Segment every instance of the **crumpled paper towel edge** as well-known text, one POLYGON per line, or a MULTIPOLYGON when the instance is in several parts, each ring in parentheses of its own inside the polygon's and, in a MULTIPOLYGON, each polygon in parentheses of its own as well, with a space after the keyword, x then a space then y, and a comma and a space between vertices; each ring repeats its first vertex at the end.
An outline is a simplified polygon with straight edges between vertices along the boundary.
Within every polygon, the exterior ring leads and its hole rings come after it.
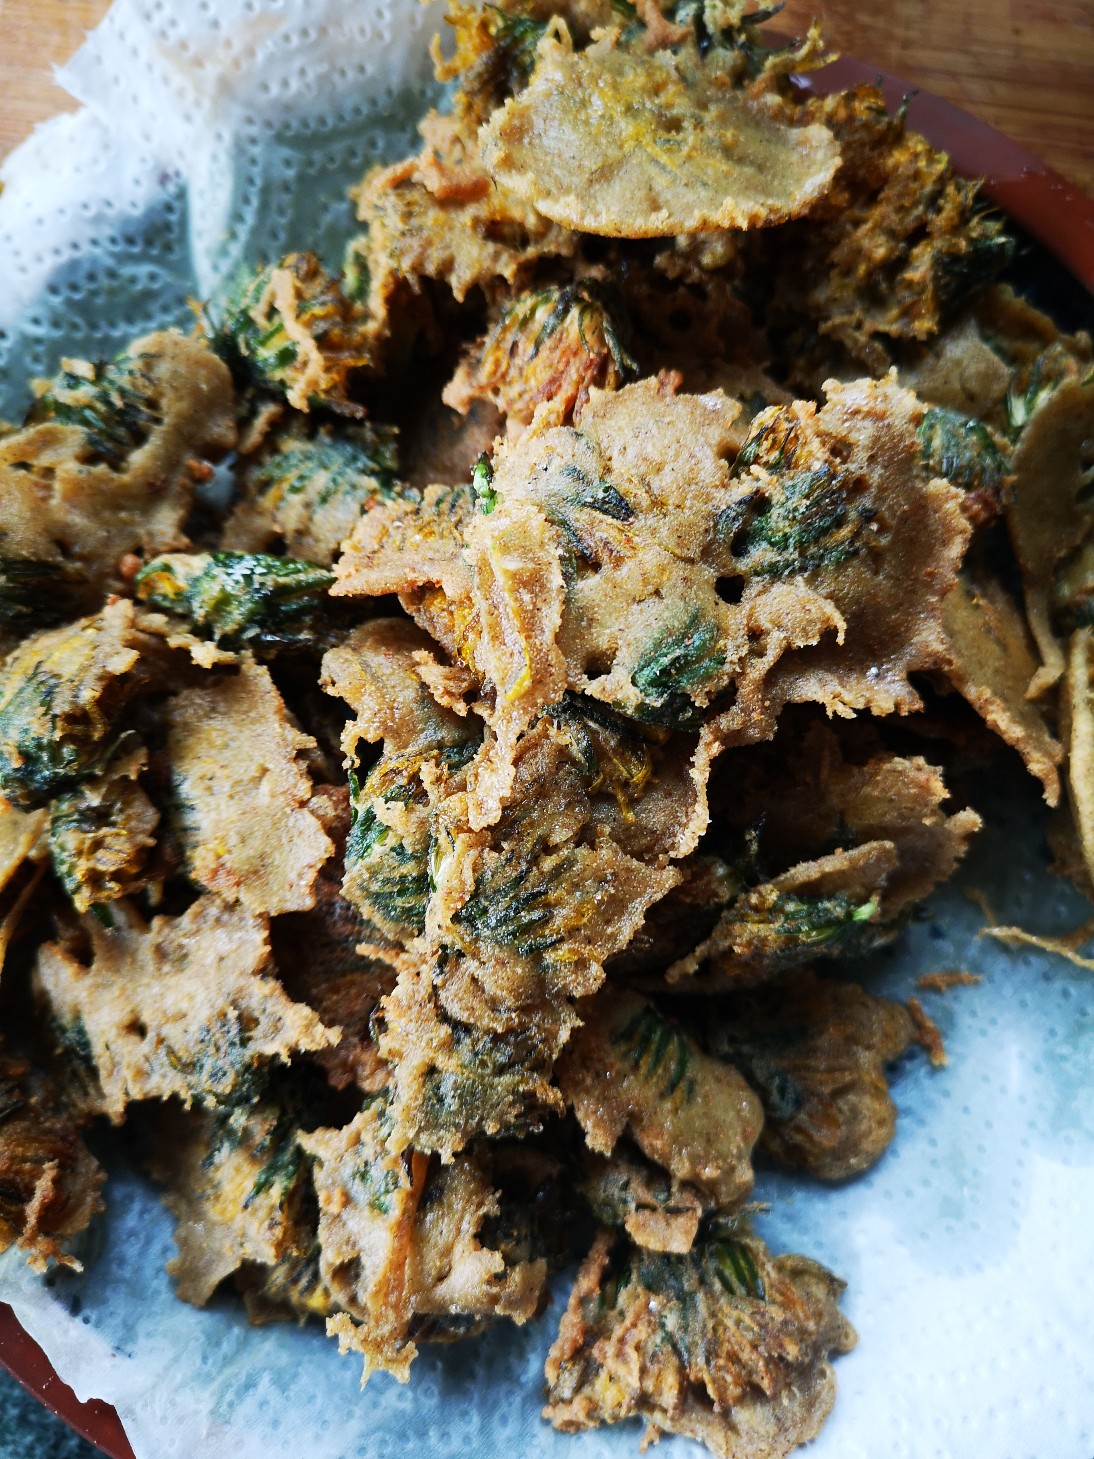
POLYGON ((280 44, 294 29, 279 0, 256 14, 252 0, 221 0, 217 7, 189 7, 190 34, 170 15, 165 28, 178 30, 173 46, 151 14, 164 8, 154 0, 117 0, 73 57, 55 72, 58 84, 82 104, 79 110, 44 122, 0 165, 0 232, 13 263, 0 302, 0 330, 10 330, 48 283, 51 263, 40 240, 46 227, 56 230, 50 246, 56 258, 105 216, 137 215, 153 204, 170 176, 187 184, 190 253, 196 291, 204 298, 216 290, 240 262, 240 251, 224 252, 235 190, 233 174, 239 142, 292 124, 302 114, 292 100, 292 74, 302 68, 323 78, 322 111, 333 127, 340 124, 347 104, 361 96, 362 61, 369 46, 383 47, 386 75, 400 77, 403 89, 427 91, 432 79, 426 43, 436 26, 436 13, 416 3, 402 5, 404 25, 383 25, 361 0, 314 0, 306 36, 292 47, 280 44), (107 209, 102 208, 102 172, 113 177, 107 209), (28 233, 40 241, 21 249, 18 240, 28 233))

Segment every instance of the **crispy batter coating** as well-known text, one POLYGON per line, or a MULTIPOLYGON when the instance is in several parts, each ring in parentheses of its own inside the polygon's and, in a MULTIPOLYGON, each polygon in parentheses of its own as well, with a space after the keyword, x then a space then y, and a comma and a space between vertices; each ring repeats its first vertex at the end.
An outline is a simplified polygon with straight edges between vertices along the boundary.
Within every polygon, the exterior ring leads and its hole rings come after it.
MULTIPOLYGON (((220 651, 248 648, 269 658, 285 649, 313 650, 339 630, 327 593, 333 579, 329 570, 288 556, 227 552, 162 555, 143 567, 133 579, 137 598, 175 619, 187 620, 195 632, 194 641, 212 640, 220 651)), ((219 659, 192 652, 195 661, 211 668, 219 659)), ((169 642, 179 643, 178 628, 169 642)))
POLYGON ((82 1265, 67 1249, 103 1207, 99 1191, 105 1176, 80 1135, 78 1123, 40 1071, 33 1068, 29 1061, 0 1044, 0 1253, 17 1242, 28 1252, 28 1261, 37 1270, 44 1270, 51 1261, 80 1270, 82 1265))
POLYGON ((474 129, 457 119, 430 113, 420 126, 425 145, 417 157, 368 173, 356 193, 357 218, 368 227, 359 249, 368 280, 367 302, 376 345, 388 343, 420 296, 425 280, 442 282, 461 303, 476 286, 492 293, 505 282, 512 286, 528 275, 538 259, 571 257, 576 247, 576 236, 552 222, 510 187, 495 184, 480 163, 474 129))
POLYGON ((868 728, 828 724, 813 715, 786 721, 770 747, 758 747, 737 768, 747 772, 731 779, 732 760, 722 761, 723 774, 712 787, 716 821, 734 828, 734 836, 747 846, 750 828, 760 826, 755 849, 761 863, 786 868, 837 849, 886 841, 896 848, 898 860, 885 890, 884 909, 889 917, 901 914, 951 875, 980 819, 970 810, 944 811, 949 792, 938 769, 918 756, 899 756, 885 749, 868 728))
POLYGON ((981 820, 972 810, 944 811, 948 791, 938 770, 919 757, 901 757, 884 750, 869 731, 843 733, 811 716, 782 723, 772 745, 735 753, 721 761, 711 787, 712 829, 706 845, 718 851, 685 864, 687 896, 667 930, 638 952, 635 968, 646 984, 667 967, 667 982, 703 991, 757 982, 779 969, 821 956, 854 955, 892 937, 899 920, 953 871, 981 820))
POLYGON ((5 801, 0 801, 0 895, 4 895, 15 880, 28 859, 41 859, 46 852, 41 840, 47 824, 47 816, 43 810, 24 812, 5 801))
POLYGON ((479 629, 471 592, 471 576, 463 555, 464 532, 476 509, 476 498, 471 484, 426 486, 420 503, 399 503, 375 508, 365 516, 345 543, 342 557, 336 562, 332 596, 369 597, 398 594, 403 607, 455 660, 474 665, 474 648, 479 629))
POLYGON ((547 707, 544 720, 581 776, 594 825, 630 855, 648 862, 683 857, 693 850, 708 822, 705 788, 712 746, 703 737, 631 720, 597 700, 568 692, 560 703, 547 707))
POLYGON ((1051 610, 1055 571, 1088 537, 1092 520, 1085 496, 1089 486, 1089 442, 1094 435, 1094 381, 1078 377, 1071 362, 1069 376, 1023 394, 1021 434, 1013 454, 1014 486, 1007 505, 1007 523, 1011 542, 1022 573, 1029 626, 1042 661, 1028 690, 1035 698, 1060 679, 1065 667, 1063 651, 1053 629, 1051 610))
POLYGON ((985 574, 963 575, 943 603, 943 619, 951 653, 945 668, 949 679, 1000 738, 1019 752, 1028 770, 1042 782, 1046 803, 1056 806, 1060 792, 1059 768, 1064 752, 1039 706, 1026 695, 1038 667, 1026 620, 1000 582, 985 574))
POLYGON ((799 216, 824 195, 837 168, 840 154, 831 132, 823 124, 789 125, 775 103, 735 87, 736 58, 715 50, 702 60, 696 49, 632 51, 609 36, 576 53, 564 28, 558 28, 539 43, 529 85, 494 114, 480 135, 484 163, 491 177, 559 224, 588 233, 615 237, 642 238, 768 225, 799 216))
POLYGON ((432 647, 429 637, 402 618, 377 618, 359 626, 338 646, 327 652, 322 662, 322 684, 326 692, 342 699, 351 706, 356 716, 343 731, 342 746, 348 755, 355 754, 361 741, 372 744, 383 740, 386 751, 399 757, 419 751, 455 749, 477 740, 474 726, 435 700, 420 671, 422 654, 432 647))
POLYGON ((346 844, 343 894, 362 915, 374 941, 403 945, 424 932, 429 892, 433 809, 480 747, 478 724, 437 704, 419 671, 417 660, 430 643, 426 636, 403 619, 375 619, 354 631, 341 646, 328 652, 323 662, 323 683, 328 692, 345 699, 357 713, 343 733, 343 747, 355 766, 360 742, 384 741, 384 753, 361 780, 351 771, 351 824, 346 844))
POLYGON ((149 683, 149 671, 157 667, 156 642, 140 629, 131 602, 120 599, 109 604, 102 612, 65 627, 39 633, 23 641, 0 665, 0 790, 8 800, 23 810, 39 806, 97 774, 118 744, 118 722, 129 701, 149 683))
POLYGON ((53 868, 79 913, 137 893, 146 883, 145 872, 160 815, 139 782, 139 777, 148 765, 148 751, 136 743, 118 753, 101 774, 54 799, 50 806, 48 841, 53 868))
POLYGON ((442 53, 440 35, 434 38, 432 52, 438 81, 458 80, 454 98, 455 114, 478 126, 509 96, 524 86, 535 64, 537 44, 556 15, 564 21, 571 34, 586 42, 595 29, 613 24, 619 17, 610 0, 503 0, 502 4, 482 6, 462 0, 448 0, 445 21, 454 30, 454 47, 449 58, 442 53))
POLYGON ((562 1430, 575 1431, 638 1416, 646 1418, 650 1438, 667 1431, 698 1440, 724 1459, 778 1459, 816 1435, 832 1407, 835 1385, 828 1355, 847 1351, 855 1344, 855 1333, 836 1305, 843 1284, 815 1262, 799 1256, 771 1257, 759 1239, 727 1223, 713 1225, 687 1255, 644 1252, 607 1230, 601 1232, 580 1271, 545 1368, 550 1401, 543 1414, 562 1430))
POLYGON ((888 382, 830 387, 829 403, 819 413, 805 403, 761 412, 743 445, 734 425, 740 408, 720 396, 676 397, 671 382, 644 381, 609 394, 594 391, 571 429, 532 430, 501 455, 486 505, 465 527, 480 632, 475 664, 496 693, 492 716, 503 756, 543 706, 575 688, 639 717, 678 726, 694 725, 730 698, 715 720, 722 743, 767 737, 784 703, 813 699, 838 714, 909 712, 921 703, 908 674, 945 663, 947 650, 940 609, 969 539, 957 489, 924 477, 917 430, 924 411, 913 395, 888 382))
POLYGON ((674 961, 666 972, 666 983, 683 986, 699 972, 701 989, 759 982, 781 969, 815 957, 861 954, 892 936, 892 930, 881 918, 882 894, 900 864, 897 850, 891 841, 877 839, 798 863, 782 874, 755 886, 737 879, 737 889, 712 930, 690 953, 674 961))
POLYGON ((291 556, 328 567, 364 512, 380 501, 389 501, 401 493, 396 477, 398 469, 394 431, 362 422, 336 432, 326 425, 310 436, 296 425, 279 432, 257 460, 248 463, 243 476, 243 496, 224 526, 223 546, 231 551, 267 552, 280 546, 291 556))
POLYGON ((899 380, 924 400, 977 419, 997 430, 1005 430, 1007 423, 1005 403, 1012 372, 1005 361, 984 336, 977 309, 964 311, 934 339, 916 349, 899 366, 899 380))
POLYGON ((439 1169, 418 1152, 392 1153, 385 1141, 391 1124, 383 1098, 376 1098, 344 1129, 321 1129, 301 1138, 300 1144, 316 1160, 315 1183, 319 1199, 320 1270, 343 1310, 328 1322, 328 1331, 338 1336, 342 1350, 357 1350, 364 1359, 363 1382, 378 1367, 405 1381, 417 1351, 412 1335, 414 1316, 436 1313, 482 1317, 507 1316, 520 1323, 537 1312, 547 1266, 542 1260, 512 1265, 483 1239, 483 1227, 500 1208, 483 1162, 469 1154, 439 1169))
POLYGON ((581 773, 546 721, 524 736, 516 751, 512 795, 495 826, 475 829, 469 796, 454 792, 439 805, 430 870, 432 890, 426 917, 427 934, 432 946, 461 952, 492 1009, 518 1009, 523 1005, 586 996, 601 985, 604 961, 627 944, 649 907, 675 885, 679 875, 669 867, 638 861, 605 835, 591 836, 590 808, 581 773))
POLYGON ((0 439, 0 557, 59 566, 62 590, 68 573, 94 591, 119 584, 118 564, 126 554, 151 555, 187 545, 183 525, 190 509, 195 485, 208 476, 208 463, 236 445, 233 388, 228 370, 202 341, 166 331, 141 338, 115 363, 95 366, 73 361, 34 406, 26 428, 0 439))
POLYGON ((803 316, 873 373, 880 374, 890 363, 884 340, 924 340, 936 335, 949 312, 988 283, 1008 260, 1013 248, 998 219, 986 213, 978 200, 976 183, 956 178, 948 157, 932 147, 921 135, 907 130, 901 113, 890 116, 879 88, 866 85, 814 101, 807 110, 812 124, 826 127, 839 150, 840 167, 815 214, 774 245, 785 249, 770 286, 779 319, 799 328, 803 316))
POLYGON ((1091 691, 1094 684, 1094 631, 1089 627, 1080 627, 1072 633, 1068 650, 1067 671, 1062 694, 1062 736, 1068 752, 1067 773, 1068 798, 1075 829, 1088 875, 1094 878, 1094 696, 1091 691))
POLYGON ((492 1138, 523 1134, 541 1127, 546 1114, 562 1112, 562 1100, 551 1081, 553 1066, 575 1022, 572 1011, 545 1000, 510 1010, 488 1008, 476 979, 467 976, 461 958, 446 958, 440 967, 405 960, 396 987, 381 1003, 380 1054, 390 1066, 393 1090, 391 1143, 395 1149, 416 1148, 440 1153, 446 1161, 480 1135, 492 1138))
POLYGON ((311 1010, 290 1000, 269 972, 268 932, 265 920, 211 896, 202 896, 180 917, 157 916, 148 924, 125 902, 112 904, 109 928, 90 917, 84 923, 92 952, 87 966, 57 942, 44 944, 35 969, 35 987, 59 1029, 61 1044, 91 1078, 85 1102, 89 1112, 105 1114, 119 1124, 132 1100, 178 1096, 187 1107, 195 1101, 210 1108, 251 1100, 260 1087, 264 1063, 274 1059, 287 1063, 297 1051, 318 1050, 338 1043, 339 1030, 326 1028, 311 1010))
POLYGON ((685 1253, 691 1249, 699 1229, 700 1220, 711 1208, 711 1202, 693 1186, 679 1182, 625 1149, 625 1142, 619 1141, 609 1157, 587 1154, 581 1190, 598 1221, 606 1225, 621 1226, 636 1245, 648 1250, 685 1253))
POLYGON ((201 886, 227 900, 239 899, 252 914, 302 911, 314 905, 316 875, 333 850, 332 843, 307 805, 313 786, 298 757, 315 742, 294 728, 267 670, 245 657, 237 675, 218 678, 207 686, 185 689, 168 702, 165 713, 178 831, 191 877, 201 886))
POLYGON ((371 363, 366 315, 357 302, 345 294, 339 281, 327 273, 315 253, 291 253, 277 263, 243 278, 214 312, 212 343, 238 376, 258 390, 282 396, 294 409, 304 412, 324 406, 357 418, 365 412, 346 395, 352 374, 371 363))
POLYGON ((443 400, 465 415, 475 401, 490 401, 505 416, 510 434, 516 434, 538 414, 542 425, 566 425, 588 398, 590 388, 615 389, 638 370, 625 345, 630 330, 623 321, 621 302, 598 281, 592 278, 519 296, 505 305, 491 331, 472 347, 444 391, 443 400))
POLYGON ((594 1001, 581 1005, 582 1026, 574 1033, 556 1068, 559 1085, 583 1129, 591 1150, 609 1156, 624 1133, 652 1160, 669 1172, 675 1182, 690 1184, 724 1210, 738 1206, 752 1190, 753 1176, 750 1156, 764 1119, 759 1100, 736 1070, 704 1054, 691 1036, 638 995, 605 987, 594 1001))
MULTIPOLYGON (((179 1253, 168 1266, 180 1299, 204 1307, 222 1281, 246 1266, 270 1269, 300 1263, 316 1244, 316 1229, 307 1159, 298 1141, 299 1126, 276 1102, 264 1101, 235 1114, 192 1111, 159 1149, 154 1160, 154 1173, 167 1187, 165 1203, 176 1220, 175 1241, 179 1253)), ((332 1309, 332 1298, 319 1279, 316 1265, 314 1286, 308 1291, 297 1285, 298 1312, 324 1314, 332 1309)))
POLYGON ((1065 379, 1085 377, 1091 365, 1091 342, 1087 334, 1067 335, 1045 314, 1004 284, 990 286, 928 343, 902 352, 899 366, 900 380, 930 402, 976 418, 998 435, 1016 438, 1042 399, 1065 379))
POLYGON ((755 420, 745 453, 758 497, 736 533, 736 554, 743 567, 779 583, 779 573, 803 569, 811 590, 824 596, 837 627, 815 649, 787 646, 788 630, 772 610, 779 605, 758 599, 751 620, 769 657, 780 651, 769 675, 751 677, 734 707, 721 717, 722 733, 745 740, 769 732, 780 707, 792 702, 817 702, 837 716, 869 709, 874 714, 908 713, 921 705, 909 675, 945 664, 948 650, 941 618, 942 603, 953 586, 971 534, 958 490, 943 480, 925 480, 917 431, 924 410, 914 396, 889 381, 860 381, 847 386, 829 382, 827 404, 818 412, 800 402, 784 411, 765 411, 755 420))
POLYGON ((593 391, 571 428, 533 429, 501 455, 491 484, 493 507, 471 519, 466 530, 476 609, 483 628, 475 659, 484 678, 497 687, 495 717, 508 745, 514 732, 569 689, 580 690, 639 718, 688 727, 726 684, 746 645, 738 614, 718 597, 717 520, 731 499, 730 464, 743 442, 739 405, 716 393, 705 397, 678 396, 672 379, 650 379, 614 392, 593 391))
POLYGON ((801 969, 756 992, 734 999, 722 1007, 718 1019, 708 1017, 695 1026, 706 1048, 742 1072, 762 1098, 765 1118, 760 1147, 783 1163, 802 1167, 822 1179, 841 1180, 866 1169, 882 1156, 895 1134, 896 1111, 889 1093, 885 1067, 905 1053, 915 1034, 911 1017, 901 1004, 877 998, 855 984, 819 979, 810 969, 801 969))

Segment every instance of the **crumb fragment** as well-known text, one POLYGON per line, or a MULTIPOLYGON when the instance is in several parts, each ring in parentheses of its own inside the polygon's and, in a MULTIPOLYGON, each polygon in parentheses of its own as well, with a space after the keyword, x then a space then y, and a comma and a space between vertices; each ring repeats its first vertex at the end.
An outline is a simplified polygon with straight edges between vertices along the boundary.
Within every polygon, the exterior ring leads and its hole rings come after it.
POLYGON ((915 1028, 914 1041, 920 1044, 928 1054, 932 1065, 937 1068, 946 1065, 948 1061, 941 1032, 937 1025, 927 1013, 919 1000, 913 997, 906 1000, 906 1005, 912 1017, 915 1028))
POLYGON ((916 985, 919 989, 944 993, 954 987, 979 985, 982 981, 981 975, 961 970, 924 974, 917 979, 916 985))

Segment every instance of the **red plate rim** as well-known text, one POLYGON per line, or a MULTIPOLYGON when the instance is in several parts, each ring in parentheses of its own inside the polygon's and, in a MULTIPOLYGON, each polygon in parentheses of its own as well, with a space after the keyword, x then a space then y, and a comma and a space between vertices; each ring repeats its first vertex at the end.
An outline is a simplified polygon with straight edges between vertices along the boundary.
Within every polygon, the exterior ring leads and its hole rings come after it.
POLYGON ((103 1450, 112 1459, 134 1459, 133 1452, 117 1414, 113 1408, 98 1399, 84 1403, 77 1399, 71 1388, 58 1377, 50 1361, 39 1345, 24 1330, 8 1304, 0 1302, 0 1364, 27 1390, 80 1435, 103 1450))
MULTIPOLYGON (((849 57, 842 57, 822 69, 794 80, 803 91, 820 95, 864 83, 880 83, 889 106, 894 109, 909 95, 909 124, 949 154, 959 174, 983 179, 983 193, 1060 260, 1088 290, 1094 293, 1094 200, 1007 136, 940 97, 917 89, 901 78, 849 57)), ((9 1305, 0 1302, 0 1364, 47 1408, 113 1459, 135 1459, 116 1410, 99 1400, 82 1403, 56 1373, 45 1353, 24 1331, 9 1305)))

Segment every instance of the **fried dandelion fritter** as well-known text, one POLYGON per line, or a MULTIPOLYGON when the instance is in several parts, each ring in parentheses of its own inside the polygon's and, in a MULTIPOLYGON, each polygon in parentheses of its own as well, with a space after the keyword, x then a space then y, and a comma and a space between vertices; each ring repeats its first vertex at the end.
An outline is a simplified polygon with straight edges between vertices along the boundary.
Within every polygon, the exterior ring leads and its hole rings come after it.
POLYGON ((771 1257, 762 1243, 742 1228, 714 1224, 686 1255, 643 1251, 608 1229, 600 1233, 578 1276, 546 1367, 549 1401, 544 1413, 559 1429, 573 1431, 640 1416, 647 1421, 649 1438, 668 1431, 699 1440, 723 1459, 779 1459, 817 1434, 834 1402, 835 1383, 828 1357, 854 1347, 855 1333, 836 1305, 842 1284, 818 1264, 798 1256, 771 1257))

